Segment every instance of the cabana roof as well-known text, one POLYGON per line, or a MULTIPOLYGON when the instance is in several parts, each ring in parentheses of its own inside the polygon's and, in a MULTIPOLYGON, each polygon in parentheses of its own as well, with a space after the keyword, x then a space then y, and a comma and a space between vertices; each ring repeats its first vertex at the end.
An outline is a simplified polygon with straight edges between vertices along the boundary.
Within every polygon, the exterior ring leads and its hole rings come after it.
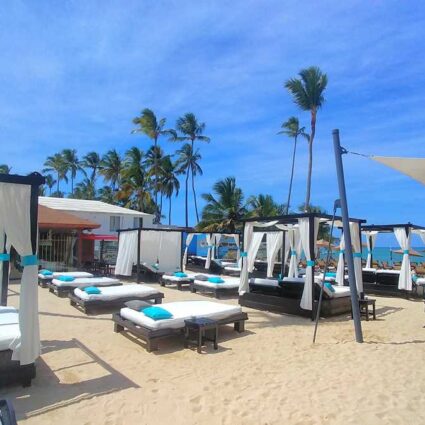
POLYGON ((390 233, 394 231, 395 228, 409 228, 413 230, 424 230, 425 232, 425 227, 413 224, 409 222, 408 223, 398 224, 390 224, 374 225, 376 224, 366 225, 362 226, 362 231, 375 231, 383 233, 386 232, 390 233))
POLYGON ((193 234, 219 234, 226 235, 241 234, 241 231, 228 232, 230 231, 214 231, 210 232, 197 230, 191 227, 137 227, 133 228, 118 229, 117 233, 123 232, 139 230, 144 231, 152 231, 175 232, 181 232, 193 234))
MULTIPOLYGON (((254 222, 259 221, 263 222, 272 221, 276 221, 280 224, 292 224, 297 223, 299 218, 319 218, 325 222, 333 220, 333 216, 325 213, 320 213, 312 212, 310 213, 305 213, 282 215, 278 216, 266 217, 252 217, 239 220, 242 222, 254 222)), ((365 223, 367 221, 363 219, 353 218, 350 217, 350 222, 365 223)), ((338 222, 338 221, 342 222, 342 217, 339 216, 335 216, 335 221, 338 222)))

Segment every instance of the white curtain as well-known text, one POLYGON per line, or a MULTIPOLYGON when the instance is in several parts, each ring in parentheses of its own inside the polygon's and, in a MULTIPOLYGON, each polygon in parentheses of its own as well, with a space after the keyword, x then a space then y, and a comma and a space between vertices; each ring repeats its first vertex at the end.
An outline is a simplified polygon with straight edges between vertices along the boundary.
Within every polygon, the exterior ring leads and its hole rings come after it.
POLYGON ((132 275, 132 271, 133 265, 137 263, 137 251, 138 231, 137 230, 133 231, 120 232, 118 251, 115 270, 115 275, 130 276, 132 275))
POLYGON ((288 277, 292 278, 293 277, 298 278, 298 259, 301 252, 300 235, 300 231, 298 228, 288 229, 288 238, 290 249, 290 260, 289 264, 288 277))
POLYGON ((425 231, 419 231, 418 233, 423 243, 425 244, 425 231))
POLYGON ((213 238, 214 238, 212 234, 206 234, 207 250, 207 255, 205 265, 205 269, 209 269, 211 264, 212 255, 213 245, 213 238))
POLYGON ((213 241, 214 239, 214 246, 212 250, 212 259, 217 258, 218 256, 218 250, 221 238, 222 238, 222 234, 214 234, 213 241))
POLYGON ((353 253, 354 264, 356 283, 357 290, 359 294, 363 292, 363 288, 362 265, 362 254, 360 226, 358 222, 350 222, 349 224, 352 244, 354 252, 353 253))
POLYGON ((255 260, 260 246, 264 235, 264 232, 254 232, 250 246, 248 252, 248 271, 251 272, 253 271, 255 263, 255 260))
POLYGON ((31 364, 40 356, 40 342, 38 312, 38 287, 37 282, 38 264, 36 256, 37 252, 33 252, 31 241, 31 232, 30 209, 31 187, 27 185, 0 183, 0 228, 4 229, 9 244, 13 246, 21 257, 24 267, 21 280, 19 323, 21 337, 10 344, 10 349, 13 350, 12 359, 19 361, 21 365, 31 364))
MULTIPOLYGON (((2 227, 0 225, 0 256, 3 252, 4 246, 4 232, 2 227)), ((2 297, 2 287, 1 280, 3 268, 3 264, 4 260, 2 259, 0 259, 0 300, 2 297)), ((5 252, 4 254, 6 254, 5 252)))
POLYGON ((403 251, 403 257, 398 286, 399 290, 405 290, 412 291, 412 281, 410 261, 409 254, 411 239, 411 234, 410 230, 406 234, 406 230, 403 226, 399 228, 394 228, 394 233, 397 240, 400 246, 403 251))
POLYGON ((253 238, 253 233, 254 223, 246 222, 244 228, 244 250, 241 254, 242 265, 241 269, 240 278, 239 290, 239 294, 242 295, 246 292, 249 292, 249 283, 248 274, 249 276, 248 267, 248 263, 247 252, 251 244, 252 236, 253 238))
POLYGON ((316 247, 316 243, 319 226, 319 219, 315 217, 314 222, 313 236, 314 248, 312 253, 310 247, 310 233, 309 218, 298 218, 300 236, 302 248, 306 257, 306 262, 307 262, 305 283, 301 301, 300 305, 302 309, 308 310, 312 310, 313 303, 312 294, 312 288, 314 281, 314 260, 312 260, 316 247))
POLYGON ((378 233, 377 231, 367 231, 363 233, 366 235, 367 251, 368 249, 367 255, 366 268, 371 268, 372 266, 372 251, 375 245, 376 238, 378 233))
POLYGON ((186 269, 188 253, 188 249, 195 235, 194 233, 188 233, 186 239, 185 243, 185 247, 182 264, 183 264, 183 270, 185 270, 186 269))
MULTIPOLYGON (((276 258, 278 251, 281 249, 283 241, 283 232, 269 232, 266 234, 267 254, 267 277, 272 277, 276 258)), ((281 260, 284 261, 284 259, 281 260)))
POLYGON ((238 234, 234 234, 230 236, 234 237, 233 238, 237 248, 236 259, 236 260, 240 267, 240 235, 238 234))
POLYGON ((343 286, 344 284, 345 270, 344 252, 345 248, 345 244, 344 235, 342 231, 341 235, 340 240, 339 250, 340 248, 339 255, 337 269, 336 275, 336 279, 335 279, 339 286, 343 286))

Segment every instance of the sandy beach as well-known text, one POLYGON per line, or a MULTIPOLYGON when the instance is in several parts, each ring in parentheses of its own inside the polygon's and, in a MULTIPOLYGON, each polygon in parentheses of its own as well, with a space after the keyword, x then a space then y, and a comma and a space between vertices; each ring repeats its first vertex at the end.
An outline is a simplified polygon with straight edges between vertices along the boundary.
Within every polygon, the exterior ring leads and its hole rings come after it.
MULTIPOLYGON (((87 316, 69 305, 69 301, 50 294, 47 289, 39 288, 39 296, 42 355, 37 364, 37 377, 30 388, 12 387, 0 390, 0 395, 10 397, 14 402, 20 424, 79 424, 92 425, 135 424, 230 424, 234 425, 315 424, 392 424, 425 423, 425 414, 422 403, 425 392, 425 318, 422 301, 377 297, 377 321, 363 322, 365 344, 354 344, 352 323, 348 317, 321 320, 317 344, 312 344, 313 326, 311 320, 247 309, 249 316, 245 333, 239 335, 230 327, 220 329, 219 351, 215 351, 209 345, 200 356, 195 350, 183 348, 182 340, 177 338, 160 342, 158 353, 148 353, 142 343, 129 336, 114 333, 110 315, 87 316)), ((208 298, 204 296, 164 287, 165 301, 208 298)), ((11 283, 9 303, 18 307, 19 285, 11 283)), ((234 298, 223 302, 238 303, 234 298)))

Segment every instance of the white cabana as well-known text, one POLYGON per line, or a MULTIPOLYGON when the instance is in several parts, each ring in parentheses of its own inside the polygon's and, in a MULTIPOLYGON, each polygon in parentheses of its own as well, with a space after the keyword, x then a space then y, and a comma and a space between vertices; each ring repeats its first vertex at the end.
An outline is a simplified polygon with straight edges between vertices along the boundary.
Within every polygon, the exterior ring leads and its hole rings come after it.
POLYGON ((137 251, 139 230, 133 230, 131 231, 120 232, 118 252, 117 257, 115 271, 115 275, 131 276, 133 267, 137 262, 137 251))
POLYGON ((372 253, 375 246, 376 240, 376 239, 378 232, 376 231, 367 231, 363 232, 366 237, 367 251, 367 255, 366 268, 371 268, 372 266, 372 253))
MULTIPOLYGON (((40 354, 40 342, 38 312, 38 288, 37 284, 38 264, 37 252, 38 232, 37 218, 38 214, 38 194, 39 186, 44 183, 44 179, 39 173, 34 173, 28 176, 6 175, 0 175, 0 235, 0 245, 6 237, 6 253, 2 250, 1 262, 8 262, 11 246, 15 249, 20 256, 23 269, 20 288, 20 297, 19 320, 20 338, 13 340, 9 347, 13 351, 12 360, 18 360, 21 366, 33 364, 40 354)), ((2 301, 7 300, 8 274, 2 274, 3 278, 2 285, 2 301)))
POLYGON ((335 279, 339 286, 343 286, 344 284, 345 270, 345 263, 344 259, 345 251, 345 244, 344 235, 342 231, 340 239, 339 252, 337 268, 336 277, 335 279))

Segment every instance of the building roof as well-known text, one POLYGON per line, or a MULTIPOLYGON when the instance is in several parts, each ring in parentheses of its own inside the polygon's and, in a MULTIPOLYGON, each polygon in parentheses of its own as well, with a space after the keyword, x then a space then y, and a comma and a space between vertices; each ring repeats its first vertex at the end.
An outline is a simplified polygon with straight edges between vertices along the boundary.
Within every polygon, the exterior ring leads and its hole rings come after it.
POLYGON ((72 229, 76 230, 95 229, 100 227, 100 224, 84 219, 78 217, 69 213, 64 212, 49 208, 39 204, 38 211, 38 224, 41 229, 72 229))
POLYGON ((130 215, 136 217, 144 217, 151 216, 153 215, 141 212, 94 200, 85 200, 66 198, 43 197, 39 197, 39 204, 56 210, 81 212, 100 213, 119 215, 130 215))

